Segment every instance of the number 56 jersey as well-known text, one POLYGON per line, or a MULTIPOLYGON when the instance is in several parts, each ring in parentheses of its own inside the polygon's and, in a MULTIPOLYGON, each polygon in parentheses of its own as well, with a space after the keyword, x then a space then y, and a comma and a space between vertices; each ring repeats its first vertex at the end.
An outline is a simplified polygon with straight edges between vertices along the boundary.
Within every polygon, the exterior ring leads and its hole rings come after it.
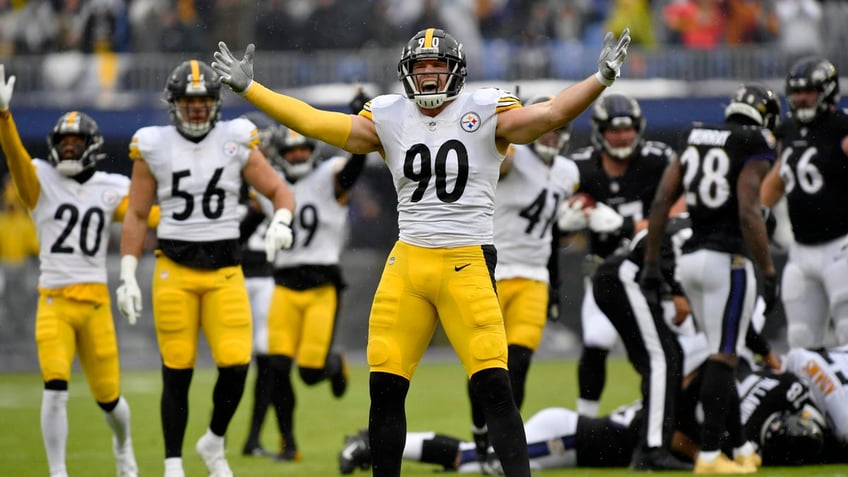
POLYGON ((33 162, 40 185, 39 199, 31 212, 38 231, 40 248, 39 254, 41 271, 38 286, 43 289, 55 289, 77 284, 94 283, 107 284, 106 257, 110 228, 116 210, 128 193, 130 181, 126 176, 96 171, 91 178, 83 183, 62 175, 47 161, 35 158, 33 162))
POLYGON ((241 174, 251 151, 258 146, 259 140, 255 125, 247 119, 238 118, 230 121, 218 121, 213 129, 199 143, 192 142, 180 135, 174 126, 152 126, 139 129, 133 137, 130 146, 130 159, 144 159, 157 182, 157 195, 161 209, 161 216, 157 231, 158 238, 194 242, 206 242, 239 239, 238 199, 242 181, 241 174))
POLYGON ((511 94, 496 89, 487 88, 460 94, 434 118, 423 115, 415 103, 399 95, 382 95, 372 100, 360 114, 373 121, 384 150, 384 159, 392 174, 397 194, 399 237, 404 243, 427 248, 458 247, 493 243, 493 221, 495 190, 503 155, 496 148, 495 135, 498 113, 521 105, 519 100, 511 94))

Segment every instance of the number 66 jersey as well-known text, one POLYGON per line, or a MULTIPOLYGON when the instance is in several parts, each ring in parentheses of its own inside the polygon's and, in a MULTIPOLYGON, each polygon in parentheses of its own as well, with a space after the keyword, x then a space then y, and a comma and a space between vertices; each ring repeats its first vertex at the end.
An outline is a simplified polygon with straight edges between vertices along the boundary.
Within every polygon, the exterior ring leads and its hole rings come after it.
MULTIPOLYGON (((82 184, 61 174, 47 161, 35 158, 33 162, 40 185, 40 194, 32 215, 39 233, 41 271, 38 285, 42 289, 57 289, 71 285, 88 283, 107 284, 107 274, 105 265, 110 227, 119 207, 128 193, 130 181, 126 176, 98 171, 88 180, 82 184)), ((122 216, 126 208, 125 203, 118 214, 122 216)))

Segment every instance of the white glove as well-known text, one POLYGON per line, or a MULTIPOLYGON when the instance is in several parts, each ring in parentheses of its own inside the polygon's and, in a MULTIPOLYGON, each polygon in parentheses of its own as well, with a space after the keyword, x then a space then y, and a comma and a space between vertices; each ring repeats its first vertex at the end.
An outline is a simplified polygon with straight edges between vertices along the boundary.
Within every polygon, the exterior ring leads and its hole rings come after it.
POLYGON ((140 315, 142 308, 142 294, 135 276, 138 262, 137 258, 131 255, 125 255, 121 257, 120 268, 120 284, 116 291, 117 305, 120 312, 128 321, 130 325, 134 325, 140 315))
POLYGON ((276 211, 266 232, 265 237, 266 258, 271 263, 274 259, 278 250, 291 247, 293 240, 293 234, 290 226, 292 219, 292 212, 284 207, 276 211))
POLYGON ((566 232, 572 232, 584 229, 588 226, 588 222, 584 208, 583 200, 577 199, 575 200, 562 202, 559 207, 557 214, 557 224, 560 230, 566 232))
POLYGON ((621 228, 624 220, 622 216, 612 208, 602 202, 598 202, 588 215, 588 226, 593 232, 600 233, 611 233, 621 228))
POLYGON ((0 64, 0 111, 4 111, 8 110, 13 92, 14 86, 16 79, 14 75, 10 76, 7 81, 5 77, 5 69, 3 64, 0 64))
POLYGON ((241 60, 236 59, 225 43, 222 41, 218 43, 219 51, 214 52, 213 56, 216 60, 211 63, 211 66, 219 75, 221 82, 227 85, 236 93, 243 95, 252 84, 254 75, 253 65, 255 52, 255 45, 251 43, 246 48, 244 56, 241 60))
POLYGON ((608 87, 620 76, 620 69, 626 57, 628 48, 631 40, 629 28, 625 28, 617 42, 612 32, 607 32, 603 41, 603 47, 598 60, 599 71, 595 75, 599 82, 608 87))

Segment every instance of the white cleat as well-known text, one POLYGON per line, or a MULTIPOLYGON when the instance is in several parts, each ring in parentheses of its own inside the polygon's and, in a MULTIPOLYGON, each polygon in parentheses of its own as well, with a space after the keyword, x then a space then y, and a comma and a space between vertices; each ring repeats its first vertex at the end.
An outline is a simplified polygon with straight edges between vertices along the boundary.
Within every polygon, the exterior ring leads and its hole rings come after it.
POLYGON ((229 466, 225 456, 224 443, 223 437, 216 436, 208 430, 198 441, 195 447, 195 450, 204 462, 209 472, 209 477, 233 477, 233 473, 229 466))
POLYGON ((127 438, 127 439, 123 446, 119 445, 116 438, 113 435, 113 451, 116 459, 117 477, 138 477, 138 469, 133 450, 131 438, 127 438))

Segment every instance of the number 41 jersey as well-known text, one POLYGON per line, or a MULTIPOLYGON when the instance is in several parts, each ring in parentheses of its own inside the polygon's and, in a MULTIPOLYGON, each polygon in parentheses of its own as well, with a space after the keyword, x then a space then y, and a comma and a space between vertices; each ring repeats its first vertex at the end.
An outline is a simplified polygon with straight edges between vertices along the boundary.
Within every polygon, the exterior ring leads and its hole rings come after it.
POLYGON ((105 265, 109 233, 115 210, 128 193, 130 181, 126 176, 96 171, 91 178, 82 184, 57 172, 51 164, 41 159, 34 159, 33 162, 40 185, 40 194, 32 213, 38 232, 40 247, 40 270, 39 287, 46 289, 55 289, 77 284, 96 283, 107 284, 107 274, 105 265))
POLYGON ((401 241, 417 246, 431 248, 455 247, 493 243, 493 221, 495 189, 503 156, 496 148, 495 133, 498 113, 521 105, 519 100, 511 94, 496 89, 486 88, 471 92, 461 93, 434 118, 422 114, 415 103, 399 95, 382 95, 372 100, 360 114, 373 120, 384 151, 384 159, 392 174, 397 194, 399 237, 401 241))

